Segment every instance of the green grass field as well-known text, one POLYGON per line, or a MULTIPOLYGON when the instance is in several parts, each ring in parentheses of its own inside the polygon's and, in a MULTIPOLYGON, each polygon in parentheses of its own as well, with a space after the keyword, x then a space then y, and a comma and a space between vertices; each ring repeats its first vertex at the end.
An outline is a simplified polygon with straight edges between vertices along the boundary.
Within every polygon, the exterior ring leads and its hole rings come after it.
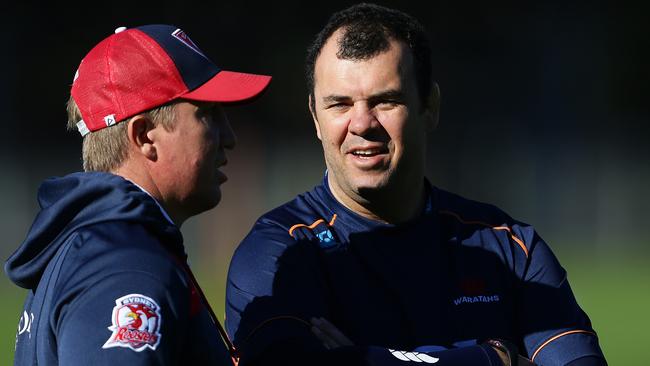
POLYGON ((647 255, 642 255, 634 258, 613 256, 596 260, 579 260, 575 257, 567 257, 563 261, 569 272, 569 280, 579 303, 591 318, 594 329, 598 332, 601 345, 610 365, 648 365, 648 357, 643 350, 643 344, 649 339, 650 319, 647 314, 650 309, 650 268, 647 255))
MULTIPOLYGON (((566 253, 557 253, 569 274, 569 279, 580 304, 589 315, 600 338, 601 345, 610 365, 648 365, 647 356, 643 350, 643 340, 648 340, 647 331, 650 327, 650 319, 647 314, 650 307, 650 267, 646 255, 619 257, 615 255, 597 258, 566 253)), ((25 291, 12 286, 6 277, 0 276, 0 291, 2 291, 2 300, 0 308, 0 365, 8 365, 12 363, 16 328, 25 291)), ((223 281, 209 281, 210 278, 223 278, 224 270, 217 273, 204 272, 197 274, 218 316, 223 316, 223 281)))

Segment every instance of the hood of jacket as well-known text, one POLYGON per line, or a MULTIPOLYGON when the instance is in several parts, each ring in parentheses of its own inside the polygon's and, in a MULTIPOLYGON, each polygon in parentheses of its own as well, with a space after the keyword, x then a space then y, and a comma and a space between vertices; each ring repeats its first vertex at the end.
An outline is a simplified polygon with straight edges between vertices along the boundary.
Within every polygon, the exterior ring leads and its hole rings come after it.
POLYGON ((185 254, 179 229, 165 218, 160 208, 153 198, 133 183, 119 176, 107 173, 94 172, 72 173, 64 177, 47 179, 40 187, 38 193, 38 202, 40 209, 24 241, 5 263, 5 273, 18 286, 28 289, 36 288, 45 269, 60 247, 72 233, 83 227, 116 220, 140 223, 161 239, 172 253, 183 258, 185 254))

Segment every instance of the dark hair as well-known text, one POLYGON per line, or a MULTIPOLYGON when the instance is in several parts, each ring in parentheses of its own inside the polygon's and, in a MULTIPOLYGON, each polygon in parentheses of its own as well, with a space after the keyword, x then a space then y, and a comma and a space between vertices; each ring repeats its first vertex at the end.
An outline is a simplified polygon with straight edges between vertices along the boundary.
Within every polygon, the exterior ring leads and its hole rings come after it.
POLYGON ((433 83, 431 60, 431 51, 429 38, 422 25, 413 17, 400 11, 373 4, 361 3, 333 14, 326 25, 317 35, 308 50, 306 62, 306 77, 309 94, 312 98, 311 107, 315 111, 314 89, 315 83, 314 72, 316 60, 328 39, 340 28, 344 28, 344 32, 339 44, 337 55, 340 59, 361 60, 367 60, 387 50, 391 39, 403 42, 409 47, 414 58, 415 74, 418 90, 422 105, 426 105, 426 101, 430 94, 433 83))

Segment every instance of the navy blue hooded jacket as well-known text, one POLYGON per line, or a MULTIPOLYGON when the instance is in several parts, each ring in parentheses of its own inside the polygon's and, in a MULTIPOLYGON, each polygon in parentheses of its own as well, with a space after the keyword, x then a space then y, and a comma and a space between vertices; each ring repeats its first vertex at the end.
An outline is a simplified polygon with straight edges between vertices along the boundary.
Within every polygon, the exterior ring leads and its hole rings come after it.
POLYGON ((493 350, 480 344, 487 338, 502 338, 514 342, 521 353, 541 365, 605 365, 596 335, 587 316, 576 303, 564 270, 548 247, 531 226, 514 220, 494 206, 465 199, 427 184, 429 192, 424 213, 409 222, 393 225, 367 219, 349 210, 333 197, 325 178, 321 185, 262 216, 235 252, 229 268, 226 309, 226 328, 241 354, 241 365, 308 364, 405 365, 409 362, 441 365, 499 365, 493 350), (310 331, 309 320, 313 317, 325 317, 351 339, 356 346, 327 351, 310 331))
POLYGON ((157 365, 198 364, 222 365, 232 364, 218 332, 189 275, 181 233, 176 226, 165 217, 155 200, 134 184, 118 176, 105 173, 75 173, 65 177, 47 180, 40 188, 38 198, 41 209, 23 243, 6 263, 5 270, 10 279, 19 286, 29 290, 19 324, 16 342, 15 365, 157 365))

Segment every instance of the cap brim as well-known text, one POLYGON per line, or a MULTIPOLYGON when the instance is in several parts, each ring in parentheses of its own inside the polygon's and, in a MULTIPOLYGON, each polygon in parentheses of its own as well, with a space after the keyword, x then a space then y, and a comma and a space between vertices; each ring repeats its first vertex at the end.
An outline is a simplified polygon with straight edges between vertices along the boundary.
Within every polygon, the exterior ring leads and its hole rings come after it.
POLYGON ((181 98, 193 100, 217 102, 229 103, 246 101, 255 97, 265 90, 271 80, 271 76, 235 72, 222 70, 208 81, 196 89, 181 96, 181 98))

